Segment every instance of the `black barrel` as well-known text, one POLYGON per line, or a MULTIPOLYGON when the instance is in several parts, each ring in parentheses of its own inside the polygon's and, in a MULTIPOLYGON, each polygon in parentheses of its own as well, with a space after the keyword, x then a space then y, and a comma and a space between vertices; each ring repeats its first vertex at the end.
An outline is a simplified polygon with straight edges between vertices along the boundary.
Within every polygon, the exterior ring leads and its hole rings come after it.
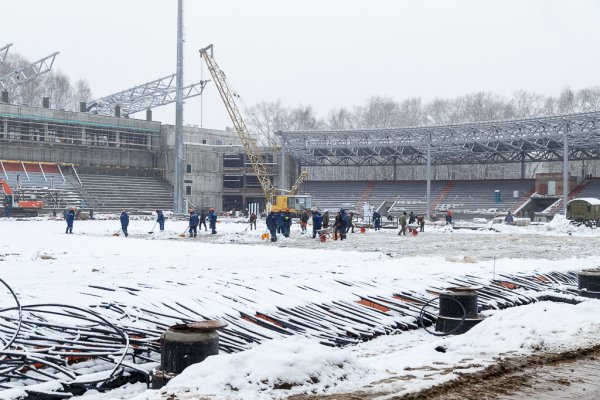
POLYGON ((160 340, 161 346, 161 367, 154 375, 152 382, 152 389, 159 389, 167 383, 171 379, 181 372, 190 365, 201 362, 209 356, 218 354, 219 350, 219 336, 217 330, 227 325, 226 323, 219 321, 205 321, 196 323, 175 325, 171 327, 162 335, 160 340))
POLYGON ((475 288, 467 287, 458 287, 456 288, 450 288, 446 291, 439 294, 439 302, 440 304, 438 317, 436 321, 436 331, 451 334, 459 334, 464 333, 483 320, 478 313, 478 296, 475 288))
POLYGON ((219 344, 219 338, 218 334, 215 330, 209 331, 204 331, 187 328, 187 325, 177 325, 171 328, 161 336, 161 368, 164 372, 179 374, 188 366, 202 361, 209 356, 218 354, 219 344))
POLYGON ((440 316, 456 318, 478 318, 478 295, 475 290, 453 291, 451 289, 447 291, 439 294, 439 300, 440 304, 439 313, 440 316))
POLYGON ((578 272, 578 287, 581 295, 587 297, 600 298, 600 269, 589 269, 578 272))

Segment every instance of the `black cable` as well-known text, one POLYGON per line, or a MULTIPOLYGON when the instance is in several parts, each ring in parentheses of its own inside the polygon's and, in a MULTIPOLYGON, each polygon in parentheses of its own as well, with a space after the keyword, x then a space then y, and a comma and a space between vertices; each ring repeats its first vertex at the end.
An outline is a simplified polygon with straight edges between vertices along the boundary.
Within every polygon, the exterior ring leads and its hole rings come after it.
POLYGON ((14 342, 18 336, 21 329, 22 319, 22 312, 21 305, 18 299, 18 298, 13 290, 4 280, 0 278, 0 283, 1 283, 9 290, 13 297, 17 306, 18 312, 18 324, 15 333, 2 350, 5 350, 9 348, 14 342))

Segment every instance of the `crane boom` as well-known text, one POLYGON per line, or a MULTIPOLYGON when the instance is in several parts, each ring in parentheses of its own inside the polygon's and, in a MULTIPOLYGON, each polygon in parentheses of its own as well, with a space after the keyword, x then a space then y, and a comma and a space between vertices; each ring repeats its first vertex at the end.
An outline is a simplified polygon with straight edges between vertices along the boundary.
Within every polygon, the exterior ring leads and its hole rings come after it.
POLYGON ((250 135, 245 123, 235 101, 235 97, 240 97, 230 90, 225 74, 219 67, 212 55, 213 45, 210 45, 200 50, 200 55, 205 61, 221 97, 223 101, 248 158, 260 183, 265 196, 267 207, 271 204, 276 192, 276 188, 272 184, 255 141, 250 135))
POLYGON ((302 171, 298 177, 296 181, 289 192, 288 195, 292 196, 297 194, 299 188, 302 183, 307 176, 308 178, 308 172, 306 171, 302 171))

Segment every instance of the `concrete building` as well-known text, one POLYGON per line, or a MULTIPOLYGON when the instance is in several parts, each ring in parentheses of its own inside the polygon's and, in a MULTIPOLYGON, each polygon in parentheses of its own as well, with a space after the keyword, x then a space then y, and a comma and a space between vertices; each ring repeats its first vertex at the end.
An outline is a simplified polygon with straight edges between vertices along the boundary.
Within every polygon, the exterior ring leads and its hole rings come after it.
MULTIPOLYGON (((152 186, 150 180, 143 184, 138 179, 145 178, 161 181, 167 186, 164 193, 172 193, 174 148, 174 126, 154 121, 96 115, 83 112, 75 112, 0 103, 0 167, 3 161, 44 162, 61 164, 64 172, 73 184, 72 189, 79 191, 86 205, 109 209, 127 204, 127 196, 143 196, 143 185, 152 186), (107 198, 110 190, 103 191, 102 187, 121 192, 113 194, 113 200, 107 198), (140 188, 125 196, 126 186, 140 188), (116 182, 111 189, 109 182, 116 182), (128 184, 127 177, 132 178, 128 184)), ((184 126, 184 191, 190 206, 199 207, 213 207, 219 210, 244 210, 249 203, 259 202, 264 208, 264 197, 258 181, 250 164, 247 160, 236 131, 206 129, 195 126, 184 126)), ((275 185, 281 181, 277 167, 282 155, 276 149, 264 148, 264 161, 275 185)), ((140 207, 149 207, 159 200, 149 196, 146 202, 130 201, 140 207)), ((286 181, 291 181, 296 170, 287 168, 286 181)), ((170 201, 164 195, 160 200, 161 208, 170 201)), ((21 174, 29 179, 26 164, 21 174)), ((9 179, 10 174, 4 171, 5 179, 9 179)), ((294 166, 289 159, 287 165, 294 166)))

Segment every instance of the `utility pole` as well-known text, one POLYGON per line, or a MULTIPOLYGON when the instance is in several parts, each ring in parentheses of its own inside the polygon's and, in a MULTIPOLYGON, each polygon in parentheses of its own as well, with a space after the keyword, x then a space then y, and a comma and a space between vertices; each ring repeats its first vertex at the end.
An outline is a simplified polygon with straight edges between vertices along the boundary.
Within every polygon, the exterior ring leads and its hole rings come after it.
POLYGON ((178 0, 177 19, 177 56, 176 79, 176 115, 175 130, 174 185, 174 212, 179 213, 184 213, 183 194, 183 160, 184 156, 183 145, 183 9, 183 0, 178 0))

